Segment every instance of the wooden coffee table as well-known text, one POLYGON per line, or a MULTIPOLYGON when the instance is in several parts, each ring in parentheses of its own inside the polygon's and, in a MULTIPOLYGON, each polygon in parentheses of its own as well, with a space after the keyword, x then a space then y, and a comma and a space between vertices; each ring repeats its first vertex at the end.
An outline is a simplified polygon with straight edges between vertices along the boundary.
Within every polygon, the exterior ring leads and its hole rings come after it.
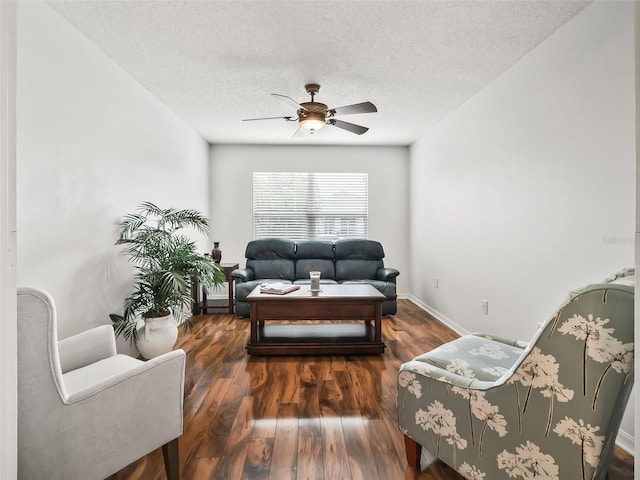
POLYGON ((322 284, 320 292, 310 292, 308 285, 302 285, 300 289, 284 295, 262 294, 258 285, 247 297, 251 310, 251 335, 246 348, 249 354, 268 355, 309 354, 383 354, 385 346, 381 337, 381 306, 386 297, 369 284, 329 285, 322 284), (363 320, 363 322, 336 323, 335 320, 363 320), (304 320, 322 320, 322 322, 307 323, 297 322, 304 320), (287 324, 267 321, 290 320, 287 324))

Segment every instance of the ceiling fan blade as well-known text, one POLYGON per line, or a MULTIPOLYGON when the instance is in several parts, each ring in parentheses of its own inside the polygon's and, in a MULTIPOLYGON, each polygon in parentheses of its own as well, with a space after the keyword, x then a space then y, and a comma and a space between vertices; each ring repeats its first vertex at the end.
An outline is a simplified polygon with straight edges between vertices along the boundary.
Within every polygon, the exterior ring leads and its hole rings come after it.
POLYGON ((298 127, 292 136, 292 138, 303 138, 307 135, 306 134, 308 131, 300 126, 298 126, 298 127))
POLYGON ((279 94, 276 94, 272 93, 271 95, 288 104, 292 106, 297 109, 300 109, 307 110, 306 108, 301 105, 293 99, 287 96, 279 94))
POLYGON ((285 116, 285 117, 280 116, 278 117, 268 117, 256 118, 244 119, 241 121, 251 121, 262 120, 279 119, 283 119, 287 121, 293 121, 297 118, 289 116, 285 116))
POLYGON ((368 127, 364 127, 359 125, 331 118, 327 120, 327 124, 349 131, 356 134, 361 135, 368 131, 369 129, 368 127))
POLYGON ((372 113, 377 112, 377 108, 373 103, 369 102, 364 102, 356 104, 330 109, 329 112, 334 115, 336 114, 340 115, 353 114, 368 113, 372 113))

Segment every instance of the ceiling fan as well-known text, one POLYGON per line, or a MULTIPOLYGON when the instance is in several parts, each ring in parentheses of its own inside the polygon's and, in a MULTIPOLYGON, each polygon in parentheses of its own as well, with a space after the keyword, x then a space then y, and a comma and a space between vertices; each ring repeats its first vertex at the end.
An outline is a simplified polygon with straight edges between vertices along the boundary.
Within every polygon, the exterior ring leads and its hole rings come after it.
POLYGON ((271 117, 245 119, 242 121, 250 121, 276 119, 283 119, 289 122, 297 121, 300 126, 298 130, 302 127, 308 130, 312 133, 326 125, 334 126, 356 134, 361 135, 368 131, 368 127, 366 127, 334 118, 337 115, 369 113, 377 112, 376 106, 370 102, 366 102, 334 108, 328 108, 326 104, 314 101, 314 99, 320 88, 319 84, 306 84, 305 88, 307 92, 311 97, 311 101, 299 103, 287 96, 278 94, 270 94, 273 96, 297 109, 297 116, 271 117))

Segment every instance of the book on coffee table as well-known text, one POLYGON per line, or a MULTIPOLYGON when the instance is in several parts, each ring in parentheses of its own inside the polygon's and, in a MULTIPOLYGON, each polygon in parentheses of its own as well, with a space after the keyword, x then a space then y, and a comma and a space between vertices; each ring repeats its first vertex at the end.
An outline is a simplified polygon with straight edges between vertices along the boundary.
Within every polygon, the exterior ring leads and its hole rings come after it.
POLYGON ((277 294, 282 295, 299 289, 301 285, 285 284, 287 283, 278 282, 276 283, 267 283, 261 284, 260 288, 260 292, 262 293, 277 294))

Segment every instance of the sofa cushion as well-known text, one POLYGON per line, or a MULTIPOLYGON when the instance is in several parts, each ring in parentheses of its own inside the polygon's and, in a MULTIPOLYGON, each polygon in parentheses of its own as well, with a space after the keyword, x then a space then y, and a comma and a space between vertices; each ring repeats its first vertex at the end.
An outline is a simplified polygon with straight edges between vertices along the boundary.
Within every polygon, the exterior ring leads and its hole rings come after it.
POLYGON ((336 271, 336 279, 340 282, 346 280, 376 279, 376 271, 384 266, 382 260, 337 260, 335 265, 336 271))
POLYGON ((309 272, 314 271, 321 271, 321 279, 330 280, 335 280, 335 269, 333 257, 334 256, 333 243, 326 241, 302 241, 297 244, 295 259, 295 279, 300 280, 309 279, 309 272))
POLYGON ((250 241, 247 246, 245 252, 245 257, 248 259, 289 259, 293 260, 295 255, 296 243, 290 240, 273 238, 274 239, 263 239, 250 241))
POLYGON ((344 239, 335 242, 335 256, 336 280, 340 281, 347 280, 375 279, 377 270, 383 267, 384 252, 381 244, 376 241, 357 239, 344 239))
POLYGON ((301 241, 297 243, 295 255, 296 259, 319 259, 334 260, 334 246, 333 242, 327 241, 301 241))
POLYGON ((313 259, 298 259, 295 264, 295 279, 309 279, 309 272, 313 271, 317 271, 321 272, 321 280, 326 279, 335 280, 335 268, 333 260, 313 259))
POLYGON ((382 260, 384 257, 384 252, 381 243, 373 240, 355 239, 343 239, 335 242, 335 260, 343 260, 347 259, 352 260, 382 260))
POLYGON ((254 279, 272 279, 293 280, 295 276, 294 258, 295 252, 295 242, 289 240, 279 239, 263 239, 252 241, 248 243, 245 254, 247 259, 246 266, 254 271, 254 279))
POLYGON ((295 270, 294 265, 294 261, 290 259, 256 260, 252 259, 248 259, 246 263, 248 268, 252 269, 254 271, 256 279, 272 279, 293 280, 295 270))

